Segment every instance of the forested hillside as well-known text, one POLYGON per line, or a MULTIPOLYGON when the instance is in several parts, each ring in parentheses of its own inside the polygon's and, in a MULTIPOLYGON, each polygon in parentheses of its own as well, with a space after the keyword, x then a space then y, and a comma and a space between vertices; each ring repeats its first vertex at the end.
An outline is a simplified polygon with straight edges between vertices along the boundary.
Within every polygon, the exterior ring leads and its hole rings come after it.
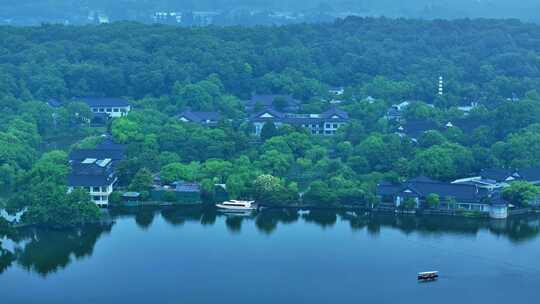
POLYGON ((255 90, 263 92, 290 92, 300 98, 309 99, 324 90, 323 84, 350 86, 374 84, 374 77, 383 76, 386 84, 395 86, 398 92, 384 92, 392 99, 410 98, 428 101, 433 100, 437 77, 443 75, 448 82, 447 91, 452 101, 472 95, 491 101, 512 96, 512 92, 522 97, 528 90, 538 87, 540 62, 537 51, 540 47, 540 31, 538 26, 512 21, 463 20, 453 21, 432 21, 350 18, 331 25, 298 25, 274 28, 202 28, 190 29, 122 23, 112 25, 79 27, 47 26, 31 28, 0 27, 0 45, 2 90, 17 97, 52 98, 67 98, 77 95, 95 94, 105 96, 132 96, 136 98, 170 94, 175 82, 195 82, 203 80, 212 74, 217 74, 229 93, 245 97, 255 90))
POLYGON ((64 190, 67 160, 65 153, 57 151, 41 154, 54 148, 69 150, 69 143, 86 138, 80 145, 92 143, 106 129, 90 127, 87 123, 93 116, 88 107, 71 101, 74 96, 128 97, 135 108, 127 117, 116 119, 107 127, 117 141, 128 145, 128 159, 119 167, 122 185, 140 191, 146 186, 134 181, 147 180, 150 174, 160 172, 169 178, 200 182, 208 193, 214 183, 225 183, 233 196, 281 203, 297 201, 299 193, 304 193, 304 202, 331 205, 350 202, 375 202, 374 185, 383 179, 403 180, 420 174, 445 181, 467 176, 492 167, 526 167, 540 164, 540 34, 540 27, 515 21, 483 20, 434 21, 348 18, 332 24, 245 28, 235 27, 182 28, 124 23, 85 27, 45 26, 28 28, 0 27, 0 186, 5 194, 26 193, 9 202, 20 209, 31 204, 42 206, 44 202, 85 201, 76 194, 67 198, 64 190), (331 86, 345 86, 343 101, 337 107, 350 113, 351 121, 334 136, 315 136, 300 128, 286 127, 265 131, 262 138, 254 138, 241 101, 254 93, 291 94, 302 102, 300 113, 320 113, 333 107, 328 91, 331 86), (403 115, 406 122, 420 121, 432 123, 434 127, 415 139, 396 134, 399 124, 385 118, 389 106, 405 100, 412 102, 403 115), (219 112, 225 118, 216 129, 183 122, 174 116, 186 109, 219 112), (444 96, 437 95, 438 76, 445 78, 444 96), (470 112, 460 111, 457 106, 473 103, 477 106, 470 112), (58 99, 62 107, 55 109, 45 103, 51 99, 58 99), (43 199, 52 193, 57 197, 43 199))

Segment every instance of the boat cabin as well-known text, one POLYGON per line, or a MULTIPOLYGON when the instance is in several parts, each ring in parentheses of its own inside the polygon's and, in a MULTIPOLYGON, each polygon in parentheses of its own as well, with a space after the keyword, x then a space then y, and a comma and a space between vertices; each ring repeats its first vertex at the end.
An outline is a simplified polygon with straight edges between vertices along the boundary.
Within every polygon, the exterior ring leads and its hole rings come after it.
POLYGON ((439 276, 439 272, 437 271, 430 271, 428 272, 420 272, 417 277, 419 281, 430 281, 437 280, 439 276))

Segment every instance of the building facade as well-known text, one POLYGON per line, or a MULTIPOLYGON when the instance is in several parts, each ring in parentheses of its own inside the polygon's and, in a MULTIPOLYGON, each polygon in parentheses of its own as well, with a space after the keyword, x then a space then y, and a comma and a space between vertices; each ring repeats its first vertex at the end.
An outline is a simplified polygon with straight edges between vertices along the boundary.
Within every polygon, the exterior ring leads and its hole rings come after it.
POLYGON ((76 188, 83 188, 89 193, 92 201, 100 207, 107 207, 109 203, 109 198, 114 190, 114 186, 118 180, 115 174, 111 159, 100 159, 88 158, 82 161, 71 163, 72 172, 68 177, 68 182, 69 186, 68 191, 72 191, 76 188))
POLYGON ((402 183, 382 183, 377 186, 377 194, 382 204, 390 205, 395 208, 402 208, 406 205, 415 205, 406 207, 417 209, 426 208, 433 208, 433 206, 428 206, 428 197, 431 195, 437 195, 439 202, 435 209, 444 210, 457 210, 483 213, 494 218, 505 218, 508 214, 508 205, 502 199, 499 192, 492 192, 485 188, 481 188, 472 184, 455 184, 437 181, 424 177, 418 177, 402 183))
POLYGON ((192 111, 191 109, 187 109, 177 116, 178 119, 184 122, 196 123, 197 124, 209 126, 216 126, 222 118, 219 112, 210 112, 192 111))
POLYGON ((131 106, 128 101, 122 98, 103 98, 83 97, 78 98, 74 98, 74 100, 84 102, 89 106, 91 110, 94 115, 106 115, 110 118, 116 118, 126 116, 131 110, 131 106))
POLYGON ((72 191, 76 188, 83 188, 90 194, 92 201, 100 207, 107 207, 109 204, 109 198, 113 191, 118 180, 116 173, 116 165, 125 158, 125 146, 114 143, 110 139, 106 139, 92 149, 76 149, 70 153, 69 158, 71 168, 71 172, 68 178, 68 191, 72 191))
POLYGON ((250 122, 254 125, 254 133, 256 136, 260 136, 264 125, 268 123, 272 123, 277 127, 279 127, 286 124, 299 127, 303 127, 309 130, 313 135, 335 135, 338 129, 349 123, 349 115, 344 111, 336 109, 332 109, 320 114, 296 114, 284 113, 268 108, 254 115, 250 118, 250 122))

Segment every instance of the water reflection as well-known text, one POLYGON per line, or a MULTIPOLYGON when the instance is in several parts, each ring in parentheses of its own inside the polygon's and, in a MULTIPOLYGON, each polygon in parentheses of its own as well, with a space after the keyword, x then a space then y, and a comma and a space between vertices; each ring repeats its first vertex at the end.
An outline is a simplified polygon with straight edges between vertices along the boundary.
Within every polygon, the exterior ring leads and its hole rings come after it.
POLYGON ((313 210, 308 213, 303 215, 302 217, 306 222, 310 223, 314 223, 324 228, 328 228, 333 226, 336 224, 337 220, 337 213, 335 212, 331 212, 324 210, 313 210))
POLYGON ((271 234, 276 230, 279 223, 286 224, 294 223, 298 221, 300 217, 299 213, 295 210, 285 209, 271 209, 269 210, 264 210, 258 214, 255 220, 256 227, 262 232, 266 234, 271 234))
MULTIPOLYGON (((9 251, 2 248, 0 248, 0 274, 2 273, 9 268, 16 259, 14 254, 9 251)), ((0 243, 0 246, 2 246, 2 243, 0 243)))
POLYGON ((14 261, 25 269, 39 274, 43 276, 57 271, 66 267, 72 262, 92 255, 94 247, 97 241, 103 234, 111 231, 111 226, 92 226, 78 229, 58 231, 54 230, 30 229, 22 230, 18 232, 16 241, 18 245, 11 251, 5 249, 1 249, 4 253, 0 259, 0 272, 5 271, 14 261))
MULTIPOLYGON (((354 231, 359 232, 363 231, 376 237, 382 237, 384 229, 394 229, 403 233, 435 236, 447 234, 474 236, 481 231, 487 231, 494 235, 506 238, 515 243, 527 242, 537 238, 540 232, 540 216, 519 217, 501 221, 482 219, 380 215, 369 214, 364 212, 345 212, 318 210, 300 211, 287 209, 279 210, 264 210, 258 213, 242 214, 224 214, 210 208, 199 207, 177 208, 170 207, 161 209, 151 208, 116 210, 110 214, 116 221, 128 219, 135 222, 137 227, 143 231, 152 229, 153 224, 161 220, 169 227, 181 229, 187 223, 211 226, 223 222, 230 233, 241 234, 242 230, 256 228, 260 233, 269 235, 278 231, 280 225, 296 224, 317 225, 324 229, 331 229, 337 225, 347 225, 354 231)), ((0 274, 15 264, 43 276, 56 272, 68 266, 75 261, 92 255, 96 243, 104 234, 113 233, 114 225, 104 227, 88 227, 66 231, 56 231, 36 229, 22 230, 6 237, 17 245, 9 250, 3 246, 0 238, 0 274)))

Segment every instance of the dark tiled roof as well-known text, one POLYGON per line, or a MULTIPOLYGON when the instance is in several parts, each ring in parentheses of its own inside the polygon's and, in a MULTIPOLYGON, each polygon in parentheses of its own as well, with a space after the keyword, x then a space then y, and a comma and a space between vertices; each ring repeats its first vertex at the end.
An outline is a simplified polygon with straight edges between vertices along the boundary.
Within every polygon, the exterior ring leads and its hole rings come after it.
POLYGON ((125 145, 116 143, 109 137, 108 137, 99 144, 98 144, 96 148, 102 150, 116 151, 120 151, 124 152, 126 148, 125 145))
POLYGON ((110 159, 114 161, 119 161, 125 159, 125 154, 123 150, 96 149, 79 149, 71 152, 69 156, 70 161, 82 161, 89 158, 94 159, 110 159))
POLYGON ((214 112, 201 112, 195 111, 187 110, 183 112, 177 117, 182 118, 184 118, 189 121, 196 123, 214 122, 218 122, 221 118, 221 117, 220 113, 214 112))
POLYGON ((409 180, 408 182, 411 183, 423 182, 426 183, 433 183, 438 182, 428 177, 424 176, 419 176, 409 180))
POLYGON ((390 196, 394 195, 400 191, 403 187, 403 185, 401 184, 397 184, 386 182, 381 182, 377 187, 377 195, 386 196, 390 196))
POLYGON ((102 166, 95 163, 89 163, 75 162, 71 164, 71 172, 68 177, 68 185, 74 187, 104 186, 111 184, 114 179, 114 172, 112 166, 112 162, 106 163, 108 164, 102 166))
POLYGON ((280 119, 285 118, 286 114, 278 111, 274 109, 270 108, 266 108, 258 112, 251 116, 251 119, 259 119, 264 120, 271 119, 269 120, 280 119), (266 118, 260 117, 266 114, 268 114, 272 116, 272 118, 266 118))
POLYGON ((130 105, 128 101, 125 99, 121 98, 99 97, 77 97, 72 99, 76 101, 81 101, 85 103, 90 107, 126 107, 130 105))
POLYGON ((77 187, 103 186, 110 185, 113 181, 115 177, 114 172, 114 168, 117 162, 125 158, 125 146, 123 145, 114 143, 110 138, 107 138, 94 149, 80 149, 72 151, 69 156, 71 167, 71 172, 67 179, 70 186, 77 187), (84 162, 90 159, 95 161, 84 162))
POLYGON ((417 177, 419 178, 412 179, 400 185, 382 183, 377 186, 377 195, 387 195, 391 196, 399 194, 416 196, 425 198, 431 194, 436 194, 443 198, 451 197, 461 202, 477 203, 488 196, 488 191, 484 189, 481 189, 473 185, 463 184, 453 184, 437 181, 435 181, 425 177, 417 177))
POLYGON ((321 114, 322 117, 332 119, 333 117, 337 117, 334 119, 341 119, 348 120, 349 118, 349 116, 347 112, 346 111, 335 108, 333 108, 321 114))
POLYGON ((294 112, 298 111, 300 106, 301 102, 295 99, 289 95, 253 95, 250 100, 243 101, 247 111, 250 112, 254 111, 255 108, 258 104, 264 108, 274 108, 274 100, 277 98, 283 98, 286 102, 284 109, 287 112, 294 112))
POLYGON ((115 143, 112 139, 108 137, 100 143, 93 149, 77 149, 72 151, 69 156, 69 160, 73 162, 80 162, 86 159, 110 159, 114 162, 122 160, 125 158, 125 145, 115 143))
POLYGON ((498 168, 491 168, 489 169, 483 169, 481 172, 481 177, 485 179, 493 180, 499 182, 506 181, 507 179, 508 178, 514 176, 517 170, 498 168))
POLYGON ((519 174, 520 177, 524 180, 530 182, 539 182, 540 180, 540 165, 536 167, 526 168, 518 170, 519 174))
POLYGON ((399 128, 398 131, 399 133, 403 133, 412 138, 418 138, 425 132, 431 130, 437 130, 439 129, 438 125, 434 122, 429 120, 418 120, 416 121, 408 121, 399 128))
POLYGON ((460 119, 452 121, 452 124, 462 130, 467 132, 472 131, 480 127, 486 125, 480 121, 476 119, 470 119, 466 118, 468 119, 460 119))
POLYGON ((487 179, 493 180, 498 182, 502 182, 514 180, 521 180, 536 183, 540 183, 540 166, 517 169, 491 168, 482 170, 480 174, 482 178, 487 179))
POLYGON ((486 197, 488 193, 486 190, 482 190, 472 185, 457 184, 453 184, 441 182, 413 182, 407 184, 406 188, 411 190, 415 192, 422 197, 426 197, 431 194, 436 194, 443 198, 452 197, 459 201, 464 202, 479 202, 482 198, 486 197))

